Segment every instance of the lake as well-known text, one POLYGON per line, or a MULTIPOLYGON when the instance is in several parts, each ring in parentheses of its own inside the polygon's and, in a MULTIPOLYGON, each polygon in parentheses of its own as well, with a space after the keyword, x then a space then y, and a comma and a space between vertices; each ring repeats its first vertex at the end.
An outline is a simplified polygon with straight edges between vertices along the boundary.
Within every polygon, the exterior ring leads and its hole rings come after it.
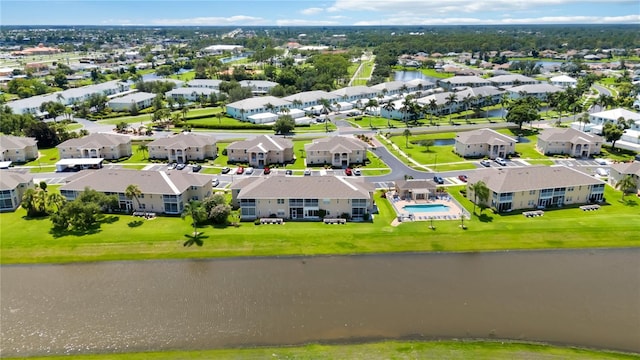
POLYGON ((1 357, 13 356, 182 349, 203 349, 271 345, 290 345, 314 342, 342 342, 389 339, 504 338, 640 352, 640 249, 538 251, 481 253, 448 253, 272 258, 89 263, 58 265, 20 265, 0 267, 1 357))

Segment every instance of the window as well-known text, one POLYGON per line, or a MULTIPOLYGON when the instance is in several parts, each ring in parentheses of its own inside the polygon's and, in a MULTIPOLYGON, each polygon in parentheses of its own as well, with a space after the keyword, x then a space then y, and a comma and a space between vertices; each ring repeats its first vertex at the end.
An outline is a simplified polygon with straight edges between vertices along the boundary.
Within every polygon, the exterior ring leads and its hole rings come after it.
POLYGON ((285 203, 284 199, 277 199, 277 204, 282 205, 285 203))

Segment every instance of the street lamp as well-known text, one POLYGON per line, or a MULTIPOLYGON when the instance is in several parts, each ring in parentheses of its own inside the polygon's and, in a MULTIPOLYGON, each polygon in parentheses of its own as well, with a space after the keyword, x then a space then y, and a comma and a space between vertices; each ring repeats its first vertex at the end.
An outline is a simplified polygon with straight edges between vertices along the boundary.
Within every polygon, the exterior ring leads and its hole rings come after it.
POLYGON ((435 154, 434 167, 434 172, 437 172, 437 153, 435 154))
POLYGON ((461 223, 460 227, 462 228, 460 229, 465 229, 464 220, 464 215, 461 211, 460 215, 461 223))

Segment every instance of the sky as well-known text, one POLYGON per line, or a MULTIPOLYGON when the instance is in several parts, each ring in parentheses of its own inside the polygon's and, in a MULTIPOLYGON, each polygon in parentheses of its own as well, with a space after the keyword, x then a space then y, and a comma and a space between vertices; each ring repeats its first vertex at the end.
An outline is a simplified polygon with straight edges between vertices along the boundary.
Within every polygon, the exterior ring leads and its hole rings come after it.
POLYGON ((406 25, 494 25, 529 24, 640 24, 640 0, 325 0, 106 0, 0 0, 0 25, 139 25, 162 26, 338 26, 353 25, 357 26, 406 25))

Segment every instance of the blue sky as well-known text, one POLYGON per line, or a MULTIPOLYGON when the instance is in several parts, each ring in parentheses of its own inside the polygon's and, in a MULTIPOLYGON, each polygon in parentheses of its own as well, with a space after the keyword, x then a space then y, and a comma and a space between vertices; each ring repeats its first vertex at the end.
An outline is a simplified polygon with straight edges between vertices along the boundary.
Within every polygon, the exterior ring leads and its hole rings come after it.
POLYGON ((0 0, 0 25, 94 25, 243 26, 257 25, 278 26, 398 25, 521 24, 616 23, 629 23, 640 24, 640 1, 636 0, 325 0, 129 0, 77 0, 69 1, 47 0, 0 0))

